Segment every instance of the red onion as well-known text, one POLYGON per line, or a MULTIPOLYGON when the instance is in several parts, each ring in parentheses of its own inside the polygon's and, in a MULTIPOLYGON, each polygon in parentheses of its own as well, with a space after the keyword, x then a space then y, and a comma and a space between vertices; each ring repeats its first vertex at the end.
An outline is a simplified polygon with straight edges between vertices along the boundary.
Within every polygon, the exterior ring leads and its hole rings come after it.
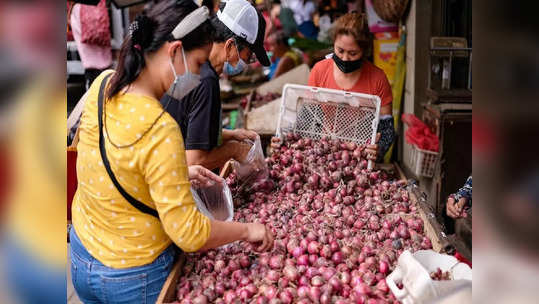
POLYGON ((326 267, 322 268, 321 266, 320 272, 325 280, 328 280, 336 274, 336 270, 334 268, 326 267))
POLYGON ((321 293, 321 292, 320 288, 316 286, 312 286, 309 291, 309 297, 314 303, 318 303, 320 299, 321 293))
POLYGON ((308 247, 309 241, 307 239, 303 238, 304 239, 301 239, 299 246, 305 249, 308 247))
POLYGON ((306 272, 305 275, 308 279, 310 279, 320 274, 320 271, 318 269, 313 267, 309 267, 306 272))
POLYGON ((241 284, 239 285, 243 287, 248 285, 252 282, 251 281, 249 277, 243 277, 244 278, 241 278, 239 283, 241 284))
POLYGON ((266 279, 271 282, 277 282, 280 276, 278 272, 274 270, 269 270, 266 274, 266 279))
POLYGON ((289 279, 285 277, 281 277, 278 282, 278 287, 282 289, 283 288, 287 287, 289 285, 290 281, 289 279))
POLYGON ((224 295, 224 299, 225 303, 230 304, 234 303, 237 298, 237 296, 235 292, 231 290, 227 290, 224 295))
POLYGON ((271 300, 277 296, 277 289, 273 286, 263 286, 265 287, 261 287, 260 289, 264 296, 271 300))
POLYGON ((323 292, 320 297, 320 304, 331 304, 331 294, 327 291, 325 292, 323 292))
POLYGON ((208 303, 208 300, 206 296, 204 295, 199 295, 193 299, 193 304, 204 304, 208 303))
POLYGON ((269 266, 274 269, 278 269, 282 268, 284 263, 283 260, 283 256, 279 255, 278 255, 270 257, 269 266))
POLYGON ((320 251, 320 256, 327 258, 331 258, 332 254, 332 250, 331 250, 329 245, 324 245, 320 251))
POLYGON ((352 254, 352 250, 351 248, 347 246, 343 246, 341 249, 341 251, 346 259, 348 257, 352 254))
POLYGON ((383 274, 387 274, 389 271, 389 266, 387 262, 385 261, 381 261, 379 264, 379 272, 383 274))
POLYGON ((343 254, 343 253, 339 251, 334 253, 333 253, 332 257, 332 261, 337 264, 342 263, 343 259, 344 259, 343 254))
POLYGON ((309 256, 307 255, 302 255, 297 258, 297 264, 300 265, 308 266, 309 264, 309 256))
POLYGON ((283 274, 289 279, 292 281, 294 281, 298 279, 299 275, 297 270, 294 266, 286 265, 283 270, 283 274))
POLYGON ((247 256, 242 256, 239 261, 240 264, 242 268, 246 268, 250 266, 251 263, 249 257, 247 256))
POLYGON ((342 290, 343 286, 341 281, 336 277, 338 276, 334 276, 329 279, 328 283, 334 290, 338 291, 342 290))
POLYGON ((301 276, 298 280, 298 284, 301 286, 308 286, 310 283, 309 279, 305 276, 301 276))
POLYGON ((315 265, 318 261, 319 260, 320 260, 317 255, 313 254, 309 255, 309 262, 311 265, 315 265))
POLYGON ((371 289, 370 288, 367 284, 361 283, 358 284, 358 285, 354 287, 353 291, 359 296, 369 295, 371 293, 371 289))
POLYGON ((368 271, 363 275, 362 279, 367 285, 371 285, 373 284, 375 280, 375 276, 372 272, 368 271))
POLYGON ((318 254, 320 249, 319 247, 319 243, 315 241, 311 241, 308 246, 307 249, 307 251, 311 254, 318 254))
POLYGON ((300 286, 297 291, 298 296, 300 299, 307 298, 308 298, 309 294, 309 287, 305 286, 300 286))
POLYGON ((284 290, 279 293, 279 299, 280 299, 282 303, 287 303, 285 304, 292 303, 293 299, 292 295, 289 290, 284 290))
POLYGON ((330 245, 331 252, 335 252, 340 250, 340 247, 336 240, 332 241, 331 241, 329 245, 330 245))
POLYGON ((255 300, 255 304, 267 304, 269 303, 268 299, 264 296, 258 296, 255 300))
POLYGON ((341 281, 343 284, 348 285, 351 281, 351 276, 349 272, 345 271, 344 271, 338 275, 341 281))
POLYGON ((319 276, 314 276, 311 280, 311 284, 312 286, 319 287, 323 285, 324 284, 324 280, 323 277, 318 275, 319 276))

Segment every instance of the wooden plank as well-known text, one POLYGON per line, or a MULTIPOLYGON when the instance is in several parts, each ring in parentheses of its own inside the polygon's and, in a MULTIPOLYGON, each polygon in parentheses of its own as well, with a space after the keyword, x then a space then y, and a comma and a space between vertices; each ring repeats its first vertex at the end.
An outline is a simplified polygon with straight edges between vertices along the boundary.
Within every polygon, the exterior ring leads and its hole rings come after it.
POLYGON ((422 219, 424 223, 424 227, 425 235, 431 240, 432 246, 434 251, 441 253, 453 254, 455 250, 448 237, 443 230, 441 226, 438 222, 435 216, 430 207, 423 196, 419 192, 419 188, 415 185, 409 186, 410 200, 415 203, 418 207, 419 214, 422 219))
POLYGON ((219 177, 225 178, 232 172, 233 168, 233 163, 234 159, 233 161, 232 159, 227 161, 221 170, 219 175, 221 176, 219 177))
POLYGON ((399 174, 398 175, 399 180, 403 180, 406 181, 408 180, 399 165, 395 162, 393 163, 377 163, 375 164, 375 168, 376 170, 395 171, 399 174))
POLYGON ((168 276, 163 286, 156 302, 156 304, 162 304, 171 303, 176 300, 176 288, 179 279, 181 275, 182 269, 186 259, 184 254, 180 254, 177 261, 174 265, 172 270, 168 276))

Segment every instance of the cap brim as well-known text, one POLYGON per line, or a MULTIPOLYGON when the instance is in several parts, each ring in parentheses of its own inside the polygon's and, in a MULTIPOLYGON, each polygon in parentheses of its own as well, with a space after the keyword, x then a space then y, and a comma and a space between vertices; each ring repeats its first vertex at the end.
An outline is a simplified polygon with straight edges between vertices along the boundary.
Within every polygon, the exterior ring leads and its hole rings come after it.
POLYGON ((258 44, 254 44, 256 45, 250 45, 249 47, 252 52, 255 53, 257 60, 264 66, 270 66, 270 61, 267 55, 266 51, 263 46, 264 45, 258 44))

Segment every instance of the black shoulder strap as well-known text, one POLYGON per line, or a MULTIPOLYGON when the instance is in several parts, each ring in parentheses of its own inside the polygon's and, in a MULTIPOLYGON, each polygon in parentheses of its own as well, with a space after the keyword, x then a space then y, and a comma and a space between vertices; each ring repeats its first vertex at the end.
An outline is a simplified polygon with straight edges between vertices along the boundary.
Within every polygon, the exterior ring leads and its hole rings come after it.
POLYGON ((104 91, 106 84, 108 80, 112 74, 108 74, 103 80, 100 86, 98 97, 98 114, 99 136, 99 145, 101 157, 105 168, 114 185, 124 198, 135 208, 142 212, 153 216, 159 218, 157 211, 140 202, 128 194, 119 183, 111 169, 109 161, 106 154, 104 138, 103 133, 103 107, 104 91))

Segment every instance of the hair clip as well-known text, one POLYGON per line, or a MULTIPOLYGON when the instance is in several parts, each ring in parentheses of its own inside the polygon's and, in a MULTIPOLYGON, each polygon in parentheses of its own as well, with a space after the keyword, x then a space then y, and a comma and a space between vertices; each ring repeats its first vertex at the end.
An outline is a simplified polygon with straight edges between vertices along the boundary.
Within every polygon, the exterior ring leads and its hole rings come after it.
POLYGON ((136 44, 135 43, 134 48, 140 51, 142 50, 141 45, 140 44, 136 44))
POLYGON ((137 30, 138 32, 139 27, 139 23, 138 20, 133 21, 129 27, 129 33, 132 38, 133 36, 133 35, 137 30))

